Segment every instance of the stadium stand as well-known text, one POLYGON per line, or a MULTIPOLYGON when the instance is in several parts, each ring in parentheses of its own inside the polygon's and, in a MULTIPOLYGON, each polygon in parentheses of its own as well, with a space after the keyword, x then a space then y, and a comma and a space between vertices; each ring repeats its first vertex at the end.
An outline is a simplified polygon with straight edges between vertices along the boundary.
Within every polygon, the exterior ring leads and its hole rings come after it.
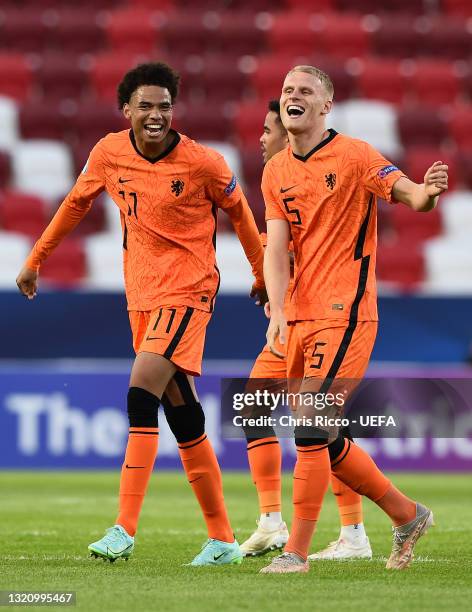
MULTIPOLYGON (((259 224, 263 228, 263 204, 259 188, 262 160, 258 143, 268 100, 279 95, 282 75, 294 64, 311 63, 329 72, 335 84, 335 104, 329 125, 370 142, 402 167, 413 180, 421 181, 425 168, 437 158, 450 162, 450 187, 461 189, 444 198, 440 213, 416 217, 400 207, 379 208, 380 244, 378 266, 379 277, 396 288, 438 288, 449 264, 448 248, 457 253, 458 230, 470 223, 472 176, 472 5, 469 0, 386 0, 380 5, 376 0, 219 0, 197 0, 189 5, 182 0, 82 0, 80 6, 73 0, 3 0, 0 12, 0 184, 2 238, 9 235, 13 259, 36 232, 42 212, 31 212, 31 223, 22 224, 20 213, 36 196, 49 216, 81 170, 94 143, 107 132, 123 129, 127 124, 116 109, 116 85, 125 71, 140 61, 161 58, 182 72, 181 100, 175 111, 175 126, 195 139, 226 143, 236 172, 245 186, 259 224)), ((120 234, 118 215, 110 216, 110 205, 98 201, 68 248, 76 261, 73 276, 77 281, 86 278, 94 286, 111 286, 102 262, 111 262, 102 250, 120 234), (84 251, 78 246, 85 235, 84 251)), ((64 284, 63 270, 50 268, 48 277, 64 284)), ((450 284, 462 282, 460 273, 452 273, 450 284)), ((219 231, 231 229, 222 215, 219 231)), ((121 271, 112 277, 116 287, 121 285, 121 271)))

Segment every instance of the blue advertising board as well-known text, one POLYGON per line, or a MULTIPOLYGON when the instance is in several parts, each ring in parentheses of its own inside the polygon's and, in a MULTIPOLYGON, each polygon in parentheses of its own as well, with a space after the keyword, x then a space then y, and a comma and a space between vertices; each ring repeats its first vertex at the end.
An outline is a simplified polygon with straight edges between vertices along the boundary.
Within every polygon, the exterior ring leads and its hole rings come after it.
MULTIPOLYGON (((125 403, 129 376, 129 364, 109 368, 97 362, 87 367, 12 366, 0 368, 0 469, 118 469, 124 456, 128 427, 125 403)), ((464 438, 440 438, 416 437, 372 439, 360 441, 382 468, 396 470, 472 471, 472 426, 464 438)), ((244 440, 223 438, 221 430, 220 413, 220 389, 221 377, 229 373, 223 371, 201 377, 197 383, 200 400, 206 412, 207 432, 213 443, 223 469, 248 469, 244 440)), ((181 467, 175 441, 161 411, 159 421, 161 431, 157 468, 172 469, 181 467)), ((295 453, 293 440, 284 438, 281 442, 286 470, 293 465, 295 453)))

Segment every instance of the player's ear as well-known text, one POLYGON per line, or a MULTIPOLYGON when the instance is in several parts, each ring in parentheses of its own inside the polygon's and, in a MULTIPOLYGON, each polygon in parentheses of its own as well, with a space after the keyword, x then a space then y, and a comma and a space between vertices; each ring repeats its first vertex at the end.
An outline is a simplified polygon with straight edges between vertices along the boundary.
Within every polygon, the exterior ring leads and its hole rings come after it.
POLYGON ((122 112, 126 119, 130 120, 131 118, 131 113, 130 108, 128 103, 125 103, 122 108, 122 112))
POLYGON ((322 109, 321 114, 325 115, 329 114, 332 108, 333 102, 332 100, 326 100, 324 104, 322 109))

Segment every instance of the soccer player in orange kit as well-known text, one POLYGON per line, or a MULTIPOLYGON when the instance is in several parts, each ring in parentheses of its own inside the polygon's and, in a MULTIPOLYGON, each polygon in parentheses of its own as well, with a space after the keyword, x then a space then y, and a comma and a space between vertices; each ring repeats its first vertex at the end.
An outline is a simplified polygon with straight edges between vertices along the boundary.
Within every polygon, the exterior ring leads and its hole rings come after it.
MULTIPOLYGON (((245 556, 258 556, 283 547, 289 538, 286 525, 282 518, 281 505, 281 449, 274 430, 256 436, 254 432, 248 432, 247 437, 248 460, 252 477, 258 493, 260 513, 257 529, 240 547, 245 556)), ((313 560, 337 560, 359 558, 372 558, 372 551, 363 523, 362 497, 331 474, 331 485, 338 507, 341 523, 341 530, 338 538, 325 549, 308 557, 313 560)), ((288 146, 288 137, 280 116, 280 104, 278 100, 270 100, 260 140, 264 163, 268 162, 273 156, 288 146)), ((266 344, 255 362, 250 374, 250 379, 283 380, 287 379, 287 362, 272 353, 266 344)), ((289 308, 290 296, 293 285, 292 273, 285 300, 285 308, 289 308)), ((343 430, 343 434, 350 438, 350 432, 343 430)), ((266 235, 262 234, 263 244, 266 240, 266 235)), ((278 344, 277 349, 283 351, 283 347, 278 344)))
POLYGON ((164 63, 151 63, 138 66, 126 74, 118 88, 118 105, 131 124, 131 129, 109 134, 97 143, 75 185, 34 247, 17 279, 19 290, 30 299, 36 297, 39 266, 66 235, 80 222, 97 196, 106 190, 119 208, 123 230, 123 252, 126 295, 136 357, 132 368, 127 402, 130 430, 121 475, 118 518, 104 537, 88 546, 92 555, 107 559, 128 558, 132 552, 140 512, 157 453, 158 441, 158 407, 162 401, 168 423, 176 438, 183 466, 200 505, 208 530, 208 541, 190 565, 215 565, 241 563, 242 556, 228 518, 224 501, 220 469, 213 449, 205 433, 205 418, 195 390, 193 377, 200 375, 206 327, 210 319, 219 283, 219 274, 215 258, 215 243, 218 208, 222 208, 229 216, 241 242, 256 279, 252 293, 264 301, 263 251, 255 222, 246 200, 235 178, 220 154, 171 129, 173 107, 178 93, 179 75, 164 63))
MULTIPOLYGON (((412 183, 402 172, 366 143, 326 129, 325 123, 332 106, 334 87, 328 75, 313 66, 295 66, 285 77, 280 101, 282 121, 288 133, 290 146, 273 157, 264 168, 262 186, 266 207, 268 238, 264 263, 264 273, 268 291, 270 320, 266 337, 270 350, 283 357, 276 345, 276 339, 287 346, 287 371, 289 379, 301 379, 300 394, 325 393, 341 380, 359 380, 365 374, 377 331, 377 310, 375 276, 376 234, 376 197, 405 204, 416 211, 427 212, 436 206, 439 195, 448 188, 447 166, 438 160, 426 172, 423 184, 412 183), (293 241, 295 264, 294 281, 287 324, 284 312, 284 300, 290 278, 288 251, 290 237, 293 241)), ((309 436, 305 428, 295 428, 297 455, 293 485, 294 519, 285 552, 260 571, 264 573, 308 572, 307 555, 331 472, 357 492, 370 498, 389 516, 393 524, 393 547, 386 568, 403 569, 412 562, 414 545, 433 523, 432 511, 405 496, 383 475, 369 456, 350 440, 318 430, 309 436)))

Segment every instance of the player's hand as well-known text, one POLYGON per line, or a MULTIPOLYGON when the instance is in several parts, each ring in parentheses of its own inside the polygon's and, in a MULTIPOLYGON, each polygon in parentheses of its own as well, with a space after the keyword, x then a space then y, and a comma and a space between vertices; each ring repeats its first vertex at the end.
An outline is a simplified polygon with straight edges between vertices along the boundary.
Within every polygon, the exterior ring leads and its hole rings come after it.
POLYGON ((278 351, 275 346, 275 343, 278 338, 280 344, 285 346, 287 326, 286 320, 283 314, 279 315, 273 315, 270 320, 269 326, 266 335, 268 347, 273 354, 279 358, 284 359, 286 355, 278 351))
POLYGON ((267 301, 264 306, 264 311, 266 318, 270 319, 271 317, 270 303, 271 302, 267 301))
POLYGON ((29 299, 33 299, 36 295, 38 286, 37 284, 38 274, 37 272, 27 267, 23 267, 18 276, 16 280, 17 285, 21 293, 29 299))
POLYGON ((251 290, 250 295, 251 298, 256 298, 255 302, 256 306, 264 306, 268 302, 268 298, 267 291, 264 285, 260 286, 256 283, 254 283, 251 290))
POLYGON ((448 166, 441 161, 436 161, 427 171, 424 177, 424 185, 425 191, 428 197, 436 197, 448 189, 448 166))

